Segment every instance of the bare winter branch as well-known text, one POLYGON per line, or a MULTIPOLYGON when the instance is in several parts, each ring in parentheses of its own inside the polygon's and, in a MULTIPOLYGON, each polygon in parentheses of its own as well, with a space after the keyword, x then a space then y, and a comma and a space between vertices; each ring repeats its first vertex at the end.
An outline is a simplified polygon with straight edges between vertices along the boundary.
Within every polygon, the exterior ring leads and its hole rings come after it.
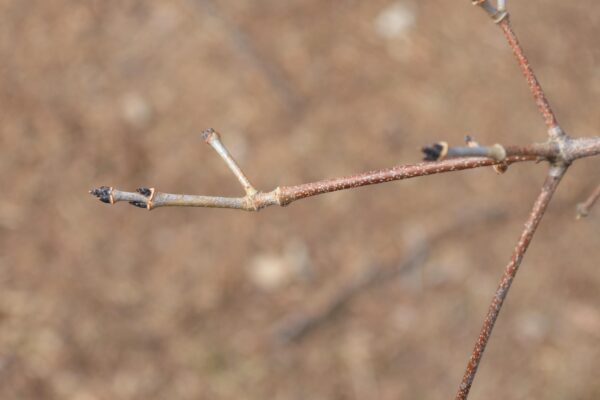
POLYGON ((469 392, 482 357, 496 321, 506 297, 527 249, 554 193, 560 181, 566 170, 565 166, 552 166, 527 220, 524 229, 514 250, 510 261, 505 270, 490 306, 466 369, 465 373, 456 396, 456 400, 463 400, 467 398, 469 392))
POLYGON ((220 155, 245 189, 246 196, 233 198, 229 197, 160 193, 153 188, 140 187, 134 192, 121 191, 107 186, 91 189, 90 193, 106 203, 112 204, 122 201, 127 201, 133 205, 150 210, 154 208, 170 206, 201 207, 239 209, 249 211, 257 211, 268 206, 276 205, 285 206, 296 200, 336 191, 429 175, 490 166, 506 167, 517 162, 545 160, 552 162, 561 161, 567 164, 578 158, 600 154, 600 137, 568 140, 564 140, 559 143, 554 141, 526 146, 510 146, 495 145, 490 148, 482 147, 460 147, 448 148, 446 152, 463 156, 438 161, 404 165, 352 175, 292 186, 281 186, 269 192, 257 191, 223 145, 216 131, 208 129, 203 132, 203 137, 220 155))
POLYGON ((516 58, 520 68, 528 83, 530 90, 534 97, 538 109, 542 115, 551 137, 564 135, 558 124, 556 117, 542 88, 519 42, 517 37, 510 24, 510 19, 507 15, 498 24, 502 30, 516 58))
MULTIPOLYGON (((152 188, 140 187, 134 192, 121 191, 107 186, 91 189, 90 193, 103 202, 112 204, 123 201, 148 210, 159 207, 173 206, 226 208, 254 211, 273 205, 285 206, 297 200, 335 191, 435 174, 489 166, 493 166, 497 171, 502 172, 513 163, 528 161, 547 161, 551 167, 545 182, 535 202, 491 303, 455 399, 466 399, 468 395, 493 328, 526 251, 556 189, 568 166, 577 159, 600 155, 600 136, 572 139, 561 128, 546 96, 511 26, 505 0, 496 0, 495 5, 489 0, 472 0, 472 4, 478 6, 487 13, 502 30, 524 76, 548 131, 548 142, 520 146, 496 144, 489 146, 482 146, 468 139, 467 146, 451 146, 443 141, 423 148, 426 162, 399 166, 291 186, 280 186, 269 192, 257 191, 221 141, 218 133, 211 129, 205 130, 202 135, 205 140, 222 158, 245 190, 244 197, 227 197, 161 193, 152 188)), ((292 338, 300 336, 331 316, 357 293, 372 284, 420 263, 427 253, 427 246, 421 246, 411 253, 402 267, 391 270, 376 270, 364 276, 352 285, 344 289, 322 313, 305 320, 288 336, 292 338)), ((256 52, 239 31, 230 27, 235 42, 259 67, 288 101, 293 106, 291 93, 275 71, 257 58, 256 52)), ((578 205, 578 217, 584 217, 600 197, 599 185, 586 201, 578 205)), ((214 15, 215 9, 210 1, 196 0, 214 15)))
POLYGON ((133 205, 150 210, 159 207, 174 206, 224 208, 239 209, 249 211, 257 211, 268 206, 276 205, 285 206, 296 200, 336 191, 429 175, 501 164, 508 165, 519 162, 536 160, 535 156, 526 155, 508 157, 501 162, 488 158, 479 157, 454 159, 400 166, 343 177, 330 179, 293 186, 281 186, 269 192, 263 192, 257 191, 238 198, 194 195, 161 193, 152 188, 139 188, 134 192, 121 191, 107 186, 103 186, 90 190, 90 194, 98 197, 100 201, 111 204, 121 201, 127 201, 133 205))

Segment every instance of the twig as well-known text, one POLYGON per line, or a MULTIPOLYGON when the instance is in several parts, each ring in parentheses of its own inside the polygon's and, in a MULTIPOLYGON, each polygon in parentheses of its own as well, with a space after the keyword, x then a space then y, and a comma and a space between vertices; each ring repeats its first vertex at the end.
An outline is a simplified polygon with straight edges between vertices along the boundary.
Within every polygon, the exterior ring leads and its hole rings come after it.
POLYGON ((473 4, 481 7, 494 21, 502 30, 516 58, 520 68, 527 81, 530 90, 534 97, 537 107, 544 119, 550 138, 556 138, 567 136, 559 126, 557 119, 541 86, 520 44, 516 35, 511 26, 509 16, 506 5, 506 0, 497 0, 497 7, 494 7, 489 0, 472 0, 473 4))
POLYGON ((429 254, 431 246, 429 242, 424 242, 418 244, 400 264, 392 268, 387 267, 375 267, 368 270, 355 281, 338 291, 322 310, 318 311, 311 315, 306 315, 296 316, 284 322, 281 327, 276 333, 276 338, 279 343, 286 344, 300 340, 336 315, 353 299, 359 294, 379 283, 386 282, 393 278, 405 273, 424 263, 429 254))
POLYGON ((399 264, 385 267, 374 267, 369 269, 355 281, 343 288, 335 294, 325 307, 313 314, 297 316, 284 322, 276 334, 277 341, 285 344, 300 340, 330 320, 358 295, 370 289, 379 284, 387 282, 416 268, 424 263, 428 257, 431 249, 440 241, 462 228, 504 217, 502 213, 493 210, 487 211, 472 212, 467 215, 461 216, 446 226, 439 229, 424 240, 420 241, 399 264))
POLYGON ((467 146, 449 146, 447 142, 442 141, 422 148, 425 161, 435 161, 452 158, 471 157, 485 157, 494 159, 498 161, 503 161, 506 157, 515 156, 533 156, 553 162, 554 157, 560 152, 559 146, 553 142, 540 143, 536 143, 529 146, 504 146, 500 144, 495 144, 491 146, 482 146, 472 140, 467 135, 467 146))
POLYGON ((251 184, 246 176, 221 141, 220 136, 214 129, 210 128, 202 132, 202 136, 206 143, 208 143, 221 157, 239 181, 248 196, 254 195, 257 191, 251 184))
POLYGON ((513 53, 516 58, 520 68, 527 81, 530 90, 533 95, 539 111, 543 117, 551 138, 556 138, 566 135, 559 126, 557 119, 541 86, 519 42, 517 37, 510 24, 510 19, 507 14, 498 24, 504 34, 513 53))
POLYGON ((103 186, 91 189, 89 193, 99 198, 102 202, 112 204, 122 201, 126 201, 135 206, 150 210, 158 207, 175 206, 225 208, 239 209, 249 211, 257 211, 268 206, 276 205, 285 206, 297 200, 325 193, 375 184, 441 173, 501 164, 508 165, 518 162, 531 161, 542 155, 529 154, 509 156, 500 161, 484 157, 477 157, 453 159, 399 166, 348 176, 291 186, 281 186, 269 192, 260 192, 253 187, 221 141, 217 132, 212 129, 206 129, 202 135, 204 139, 223 159, 247 192, 244 197, 231 198, 229 197, 160 193, 153 188, 141 187, 134 192, 121 191, 108 186, 103 186))
POLYGON ((600 184, 596 188, 585 201, 577 205, 577 213, 576 218, 579 219, 586 217, 589 213, 591 209, 600 197, 600 184))
POLYGON ((553 142, 523 146, 502 146, 508 156, 500 160, 487 157, 466 157, 404 165, 352 175, 292 186, 281 186, 269 192, 256 191, 220 140, 215 130, 208 129, 203 132, 203 137, 220 155, 247 192, 244 197, 229 197, 160 193, 153 188, 141 187, 134 192, 121 191, 108 186, 103 186, 91 189, 89 193, 99 198, 101 202, 113 204, 124 200, 135 206, 150 210, 159 207, 173 206, 227 208, 254 211, 273 205, 285 206, 296 200, 336 191, 435 174, 489 166, 500 166, 504 168, 514 163, 544 159, 554 162, 558 160, 567 163, 575 159, 600 154, 600 137, 563 140, 560 145, 553 142))
POLYGON ((457 400, 463 400, 467 398, 469 392, 479 365, 497 318, 526 251, 554 193, 559 183, 567 168, 564 166, 552 166, 525 224, 525 227, 514 250, 510 261, 506 267, 488 311, 468 364, 456 397, 457 400))

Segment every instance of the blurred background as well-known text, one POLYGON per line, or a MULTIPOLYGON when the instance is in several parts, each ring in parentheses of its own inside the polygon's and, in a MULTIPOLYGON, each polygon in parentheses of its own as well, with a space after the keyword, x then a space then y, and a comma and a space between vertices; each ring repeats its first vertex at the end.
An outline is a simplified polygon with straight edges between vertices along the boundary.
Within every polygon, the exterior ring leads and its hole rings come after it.
MULTIPOLYGON (((525 144, 545 140, 545 128, 501 32, 470 1, 339 1, 96 0, 0 0, 0 310, 0 399, 440 399, 454 396, 490 300, 546 172, 545 164, 518 164, 499 176, 489 168, 416 179, 324 195, 256 213, 229 210, 164 208, 149 212, 121 203, 109 207, 88 195, 89 188, 105 184, 129 191, 144 184, 165 192, 237 196, 243 193, 233 175, 198 135, 206 126, 217 129, 256 187, 262 190, 419 161, 421 146, 443 139, 458 145, 468 133, 483 143, 525 144), (410 268, 348 294, 348 288, 370 272, 402 266, 423 243, 430 251, 410 268), (464 220, 465 215, 485 215, 492 210, 503 218, 464 220), (306 322, 313 328, 299 336, 297 328, 306 322), (446 225, 456 228, 432 240, 446 225)), ((600 397, 600 246, 600 209, 584 220, 574 221, 575 207, 598 184, 600 159, 577 162, 564 180, 532 244, 497 325, 472 391, 472 398, 596 399, 600 397)), ((509 1, 513 24, 564 129, 574 137, 599 134, 600 62, 600 9, 596 1, 514 1, 509 1)))

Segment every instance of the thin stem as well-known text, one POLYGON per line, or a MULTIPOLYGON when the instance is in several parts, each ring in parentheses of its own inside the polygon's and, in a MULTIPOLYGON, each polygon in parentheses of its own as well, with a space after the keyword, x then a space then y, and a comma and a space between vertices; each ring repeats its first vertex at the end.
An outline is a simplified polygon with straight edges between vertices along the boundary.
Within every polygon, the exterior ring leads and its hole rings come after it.
POLYGON ((469 361, 457 394, 455 399, 462 400, 467 398, 482 357, 496 321, 512 283, 515 277, 525 253, 559 183, 567 168, 563 166, 552 166, 526 222, 525 227, 514 250, 510 261, 506 267, 488 311, 469 361))
POLYGON ((219 155, 224 160, 231 171, 232 171, 243 187, 247 195, 254 195, 257 191, 251 184, 246 176, 221 141, 219 133, 212 128, 208 128, 202 132, 202 136, 206 143, 208 143, 219 155))
POLYGON ((502 161, 508 156, 520 156, 527 155, 534 156, 552 161, 560 152, 559 145, 550 142, 544 143, 537 143, 526 146, 516 146, 514 145, 504 146, 497 144, 490 146, 482 146, 477 143, 470 140, 467 146, 449 146, 447 142, 439 142, 432 145, 423 147, 422 151, 425 155, 424 160, 429 161, 441 160, 450 158, 471 157, 485 157, 494 159, 498 161, 502 161))
POLYGON ((511 27, 509 17, 507 16, 497 23, 502 30, 516 58, 520 68, 527 81, 530 90, 534 97, 537 106, 542 116, 551 136, 561 136, 565 134, 560 129, 555 115, 537 78, 527 59, 515 33, 511 27))
POLYGON ((589 196, 585 201, 577 205, 577 214, 576 218, 579 219, 587 216, 594 205, 600 197, 600 184, 596 188, 589 196))
POLYGON ((535 157, 529 156, 516 156, 512 157, 508 157, 501 162, 488 158, 476 157, 478 158, 465 158, 444 160, 436 162, 427 162, 410 165, 402 165, 391 168, 344 177, 325 180, 295 186, 285 187, 280 187, 279 201, 281 205, 286 205, 296 200, 334 191, 349 189, 369 185, 435 174, 495 165, 502 163, 507 165, 518 162, 529 161, 535 160, 535 157))

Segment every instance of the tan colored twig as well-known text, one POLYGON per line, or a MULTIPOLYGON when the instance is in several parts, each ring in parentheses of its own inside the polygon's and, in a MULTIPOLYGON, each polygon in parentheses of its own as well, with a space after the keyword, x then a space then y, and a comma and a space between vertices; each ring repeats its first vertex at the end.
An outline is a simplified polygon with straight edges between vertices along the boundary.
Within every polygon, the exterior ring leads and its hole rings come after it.
POLYGON ((99 198, 102 202, 112 204, 125 201, 135 206, 150 210, 160 207, 178 206, 189 207, 226 208, 254 211, 273 205, 285 206, 297 200, 331 192, 404 179, 489 166, 500 166, 504 168, 514 163, 529 161, 549 160, 553 162, 558 159, 569 160, 600 154, 600 137, 568 140, 560 146, 553 142, 523 146, 501 146, 506 153, 505 159, 478 156, 475 152, 472 157, 452 158, 438 161, 404 165, 347 176, 291 186, 281 186, 269 192, 264 192, 256 190, 220 140, 218 133, 210 128, 203 132, 203 138, 223 159, 246 191, 246 196, 233 198, 229 197, 162 193, 153 188, 141 187, 134 192, 122 191, 106 185, 90 190, 91 194, 99 198))
POLYGON ((591 209, 600 197, 600 184, 595 189, 584 202, 577 204, 577 213, 576 218, 579 219, 586 217, 589 213, 591 209))

